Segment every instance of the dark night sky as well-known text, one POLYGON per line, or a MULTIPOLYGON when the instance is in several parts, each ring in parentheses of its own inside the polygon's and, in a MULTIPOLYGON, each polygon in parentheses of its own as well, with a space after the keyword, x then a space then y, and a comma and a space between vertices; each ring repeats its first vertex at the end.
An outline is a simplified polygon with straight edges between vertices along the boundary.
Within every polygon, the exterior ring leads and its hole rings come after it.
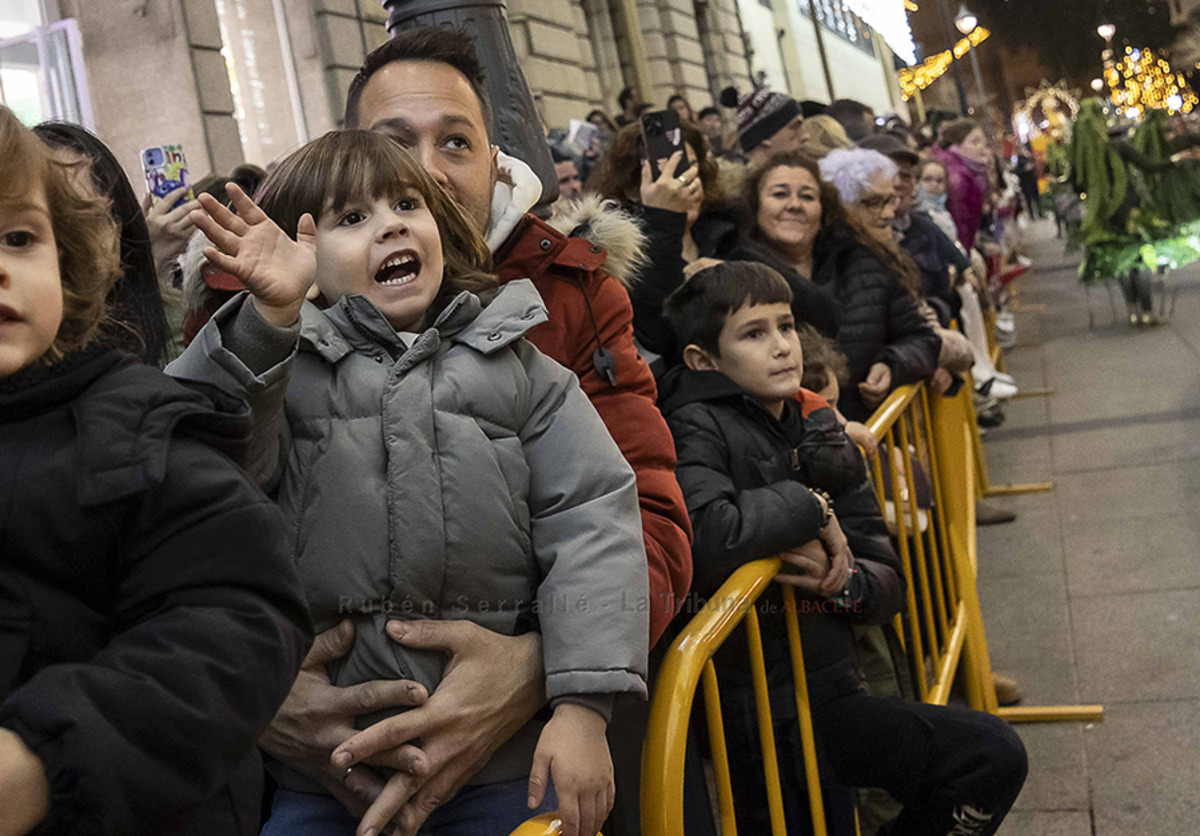
MULTIPOLYGON (((1122 49, 1126 44, 1159 49, 1169 45, 1179 32, 1171 26, 1166 0, 967 0, 967 6, 1004 46, 1012 50, 1027 48, 1035 50, 1050 79, 1064 78, 1074 85, 1085 85, 1095 74, 1103 42, 1096 33, 1096 26, 1105 18, 1117 26, 1115 45, 1122 49)), ((910 15, 915 38, 924 45, 927 56, 948 47, 938 16, 942 0, 917 0, 920 10, 910 15)), ((962 0, 944 0, 952 15, 956 13, 962 0)))

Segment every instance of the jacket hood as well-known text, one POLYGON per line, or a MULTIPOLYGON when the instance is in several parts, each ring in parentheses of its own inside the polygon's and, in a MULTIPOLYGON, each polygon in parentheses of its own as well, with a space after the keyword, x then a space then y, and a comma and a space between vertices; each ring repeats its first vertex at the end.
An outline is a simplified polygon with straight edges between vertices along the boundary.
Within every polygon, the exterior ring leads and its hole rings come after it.
MULTIPOLYGON (((456 296, 409 348, 414 350, 411 363, 416 363, 433 352, 442 341, 451 340, 468 345, 484 354, 489 354, 524 336, 531 328, 548 321, 548 312, 532 281, 515 279, 498 289, 487 304, 476 295, 465 291, 456 296)), ((355 350, 377 350, 380 344, 398 353, 406 349, 399 335, 382 314, 363 296, 343 296, 333 307, 323 310, 306 301, 301 316, 301 346, 320 354, 327 362, 334 363, 355 350)))
POLYGON ((524 161, 500 151, 498 155, 498 177, 493 189, 491 208, 491 220, 485 237, 489 249, 494 253, 502 246, 527 212, 535 206, 542 193, 542 185, 540 179, 524 161))
POLYGON ((659 381, 659 404, 661 412, 666 416, 687 405, 694 403, 728 399, 742 400, 750 397, 749 393, 724 374, 716 371, 696 371, 680 364, 672 369, 659 381))
POLYGON ((69 408, 74 419, 79 455, 76 483, 78 499, 82 506, 97 505, 123 499, 161 484, 165 478, 170 444, 179 435, 207 444, 240 464, 245 460, 252 424, 251 412, 244 401, 209 384, 171 379, 157 369, 137 362, 113 350, 89 349, 65 359, 16 392, 0 393, 0 403, 14 406, 6 415, 38 415, 57 408, 69 408))
POLYGON ((601 268, 629 286, 646 263, 646 235, 631 214, 622 209, 616 201, 604 199, 596 195, 588 194, 576 200, 556 203, 554 212, 548 222, 550 226, 565 236, 582 238, 606 251, 606 258, 601 268))

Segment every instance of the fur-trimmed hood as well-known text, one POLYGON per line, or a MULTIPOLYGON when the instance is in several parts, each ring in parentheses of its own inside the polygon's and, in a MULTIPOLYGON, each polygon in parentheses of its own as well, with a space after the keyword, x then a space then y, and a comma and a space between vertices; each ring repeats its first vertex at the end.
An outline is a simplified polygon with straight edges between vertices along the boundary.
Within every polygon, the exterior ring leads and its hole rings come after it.
POLYGON ((560 201, 555 204, 553 214, 546 223, 567 237, 580 237, 604 249, 607 256, 602 268, 628 286, 635 282, 646 261, 646 236, 637 221, 615 201, 590 194, 586 194, 573 201, 560 201))

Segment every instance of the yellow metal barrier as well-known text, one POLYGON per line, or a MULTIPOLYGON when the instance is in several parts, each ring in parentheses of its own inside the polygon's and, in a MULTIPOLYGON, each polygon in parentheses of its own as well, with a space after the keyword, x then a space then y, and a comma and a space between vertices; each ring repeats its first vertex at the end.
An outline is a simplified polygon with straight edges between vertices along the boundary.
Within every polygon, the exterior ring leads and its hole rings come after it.
POLYGON ((918 697, 927 703, 945 705, 956 677, 961 669, 970 706, 1014 722, 1098 721, 1103 718, 1102 706, 998 707, 976 585, 975 495, 976 433, 970 387, 964 386, 954 398, 929 397, 922 383, 895 390, 867 423, 882 447, 872 463, 872 479, 878 499, 890 522, 907 583, 907 604, 897 623, 918 697), (915 475, 917 462, 928 477, 931 495, 928 509, 919 507, 915 475), (892 509, 886 507, 885 483, 890 490, 892 509))
MULTIPOLYGON (((969 705, 1012 722, 1102 721, 1104 709, 1099 705, 999 708, 997 701, 976 585, 975 489, 977 429, 969 385, 953 398, 930 398, 923 384, 894 390, 867 423, 882 448, 871 464, 875 493, 891 524, 907 585, 905 610, 894 619, 921 701, 945 706, 956 678, 961 675, 969 705), (929 508, 919 507, 916 477, 917 462, 926 473, 930 487, 929 508), (887 514, 887 483, 893 508, 887 514)), ((697 688, 702 686, 713 761, 719 815, 724 836, 736 836, 737 830, 714 654, 742 622, 746 623, 772 834, 784 834, 783 809, 757 612, 754 606, 780 569, 780 560, 775 558, 751 562, 735 572, 686 627, 669 649, 655 684, 642 759, 642 829, 645 836, 683 836, 684 768, 689 724, 697 688)), ((782 589, 814 834, 825 836, 826 830, 795 600, 790 586, 782 589)), ((520 831, 523 836, 535 836, 542 831, 520 831)))
POLYGON ((562 829, 562 822, 557 812, 539 815, 525 822, 515 830, 511 832, 510 836, 560 836, 562 829))
MULTIPOLYGON (((772 833, 778 836, 786 834, 781 789, 757 611, 754 605, 780 569, 781 560, 773 558, 748 563, 732 574, 672 644, 656 680, 643 752, 641 825, 644 836, 682 836, 684 824, 684 768, 688 729, 697 686, 703 681, 705 710, 710 734, 720 819, 724 836, 736 836, 737 832, 716 670, 711 657, 743 620, 746 626, 772 833)), ((814 835, 825 836, 826 829, 795 599, 791 587, 782 586, 785 624, 791 653, 795 692, 814 835)))

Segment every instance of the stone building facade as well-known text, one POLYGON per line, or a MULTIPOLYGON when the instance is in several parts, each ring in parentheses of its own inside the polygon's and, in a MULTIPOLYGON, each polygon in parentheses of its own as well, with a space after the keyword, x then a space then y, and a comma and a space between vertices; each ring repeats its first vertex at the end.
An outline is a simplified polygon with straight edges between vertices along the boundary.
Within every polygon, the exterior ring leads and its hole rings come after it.
MULTIPOLYGON (((382 0, 13 0, 0 6, 0 49, 13 34, 30 39, 24 52, 0 52, 0 70, 6 87, 22 71, 42 87, 34 36, 74 37, 75 83, 54 66, 55 87, 83 84, 88 116, 64 115, 88 124, 114 149, 135 184, 142 180, 138 150, 157 144, 182 143, 195 180, 213 171, 227 173, 243 160, 263 166, 340 124, 347 87, 366 54, 387 39, 382 0), (31 21, 43 26, 25 36, 31 21)), ((796 22, 795 0, 507 0, 510 31, 516 53, 547 129, 563 129, 595 108, 615 113, 618 92, 630 85, 644 100, 662 108, 671 94, 683 93, 696 109, 713 103, 726 85, 749 90, 752 76, 799 98, 823 98, 811 72, 812 52, 796 22), (756 43, 744 22, 748 13, 763 32, 756 43)), ((882 112, 889 100, 888 53, 878 38, 879 49, 870 52, 834 43, 839 72, 854 83, 836 92, 863 98, 882 112)), ((43 88, 41 106, 30 104, 30 120, 62 114, 43 88)))

